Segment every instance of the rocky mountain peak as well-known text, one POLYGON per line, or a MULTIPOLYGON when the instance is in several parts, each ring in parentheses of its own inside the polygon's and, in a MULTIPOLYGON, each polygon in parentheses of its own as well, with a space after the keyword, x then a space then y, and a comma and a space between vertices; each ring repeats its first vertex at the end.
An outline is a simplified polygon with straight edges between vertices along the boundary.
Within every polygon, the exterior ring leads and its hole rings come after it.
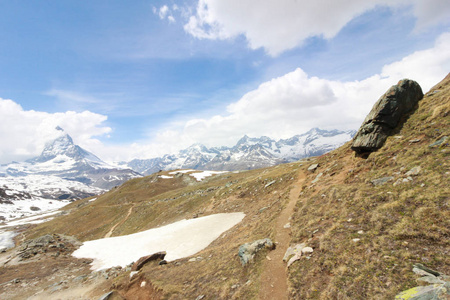
POLYGON ((61 127, 57 126, 56 129, 60 132, 60 136, 53 140, 48 142, 41 153, 41 155, 28 161, 28 162, 35 163, 48 161, 53 159, 59 156, 65 156, 72 159, 76 161, 80 161, 84 159, 99 163, 102 162, 98 157, 91 153, 85 150, 79 146, 74 144, 72 137, 64 131, 61 127))

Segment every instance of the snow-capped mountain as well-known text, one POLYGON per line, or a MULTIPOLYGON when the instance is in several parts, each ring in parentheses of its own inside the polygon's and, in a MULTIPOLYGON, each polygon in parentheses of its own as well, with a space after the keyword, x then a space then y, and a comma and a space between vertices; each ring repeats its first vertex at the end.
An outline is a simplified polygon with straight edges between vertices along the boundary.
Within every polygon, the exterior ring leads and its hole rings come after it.
POLYGON ((188 168, 190 169, 227 171, 244 170, 272 166, 280 163, 291 162, 307 157, 320 155, 330 151, 340 146, 351 139, 356 132, 354 131, 323 130, 314 128, 306 133, 277 141, 265 136, 258 138, 252 138, 245 136, 239 140, 235 146, 231 147, 216 147, 208 148, 200 144, 195 144, 186 149, 180 151, 176 154, 168 154, 161 157, 149 159, 135 159, 125 164, 139 173, 147 175, 161 170, 182 169, 188 168))
MULTIPOLYGON (((60 136, 46 145, 40 156, 31 159, 24 162, 15 162, 0 166, 0 199, 4 205, 14 201, 29 199, 33 200, 51 199, 55 200, 72 199, 79 199, 101 193, 130 179, 142 176, 131 169, 125 169, 112 166, 104 162, 93 154, 74 144, 71 137, 58 127, 60 136)), ((6 210, 1 209, 0 214, 6 210)))

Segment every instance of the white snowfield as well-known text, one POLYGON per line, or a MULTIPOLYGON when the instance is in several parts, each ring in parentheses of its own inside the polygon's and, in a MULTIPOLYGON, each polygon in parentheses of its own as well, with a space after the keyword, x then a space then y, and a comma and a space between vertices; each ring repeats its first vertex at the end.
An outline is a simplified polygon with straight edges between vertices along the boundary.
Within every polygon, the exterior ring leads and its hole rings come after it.
POLYGON ((109 268, 116 266, 120 266, 124 267, 142 257, 161 251, 167 251, 165 259, 171 261, 193 255, 206 247, 224 232, 239 223, 246 215, 241 212, 236 213, 224 213, 206 216, 194 219, 182 220, 168 225, 129 235, 123 236, 100 239, 86 242, 77 250, 72 255, 78 258, 89 258, 94 259, 91 269, 96 271, 109 268))
POLYGON ((37 224, 49 221, 54 218, 48 218, 51 216, 60 213, 60 212, 61 211, 57 210, 56 211, 52 211, 40 214, 34 215, 29 217, 17 219, 12 220, 6 223, 6 225, 1 225, 0 228, 23 225, 28 224, 37 224))
MULTIPOLYGON (((189 175, 193 177, 198 181, 202 181, 204 178, 217 174, 227 173, 229 171, 201 171, 189 169, 187 170, 181 170, 169 172, 169 174, 173 175, 171 174, 184 173, 182 174, 191 173, 187 175, 189 175)), ((169 178, 168 176, 164 177, 165 175, 160 176, 163 178, 169 178)))
POLYGON ((28 199, 18 200, 14 201, 14 204, 6 204, 4 203, 0 204, 0 216, 3 216, 7 222, 11 220, 23 217, 41 214, 41 213, 45 212, 49 212, 53 210, 58 209, 70 203, 70 201, 64 200, 57 200, 37 198, 28 199), (39 207, 41 211, 33 211, 30 207, 39 207))

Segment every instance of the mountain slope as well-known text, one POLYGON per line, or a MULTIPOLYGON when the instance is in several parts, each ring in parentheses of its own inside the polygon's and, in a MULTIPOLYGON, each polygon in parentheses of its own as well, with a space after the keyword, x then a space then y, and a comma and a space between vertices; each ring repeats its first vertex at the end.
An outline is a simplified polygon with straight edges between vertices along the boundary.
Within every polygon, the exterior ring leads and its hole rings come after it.
POLYGON ((140 177, 141 175, 129 169, 121 169, 107 164, 93 154, 74 144, 71 137, 58 127, 61 132, 60 136, 46 145, 40 156, 31 159, 21 163, 15 162, 0 167, 0 187, 8 197, 0 197, 4 203, 0 204, 0 216, 8 219, 31 213, 30 206, 26 209, 14 210, 12 206, 20 200, 30 199, 30 203, 35 202, 34 206, 43 209, 48 200, 79 199, 99 194, 132 178, 140 177))
MULTIPOLYGON (((0 272, 0 282, 12 282, 0 287, 0 298, 19 299, 39 292, 38 296, 71 299, 67 295, 96 299, 111 289, 126 298, 177 299, 278 299, 280 294, 295 299, 393 299, 400 291, 416 286, 415 276, 411 269, 413 263, 421 263, 444 274, 450 274, 450 195, 448 187, 448 177, 450 173, 448 139, 450 132, 450 76, 424 96, 415 112, 406 118, 404 124, 397 127, 381 149, 369 155, 367 159, 354 155, 349 143, 322 156, 267 168, 235 173, 224 173, 196 182, 187 174, 163 172, 142 178, 136 178, 100 196, 94 201, 83 199, 63 208, 64 213, 50 221, 27 229, 22 235, 24 240, 54 233, 72 235, 83 241, 133 233, 194 217, 227 212, 244 212, 246 216, 239 224, 223 234, 206 248, 191 257, 177 260, 164 265, 158 265, 158 261, 148 263, 132 278, 128 269, 112 269, 97 273, 71 274, 72 270, 82 270, 87 260, 71 260, 61 252, 61 258, 41 255, 34 262, 32 258, 15 265, 10 261, 0 272), (242 266, 237 253, 242 244, 269 237, 278 245, 274 251, 265 249, 258 253, 250 264, 242 266), (280 259, 288 247, 302 242, 314 252, 306 252, 289 267, 280 259), (58 277, 46 266, 67 261, 73 264, 64 277, 58 277), (30 270, 42 270, 39 276, 30 276, 30 270), (23 285, 16 285, 13 280, 20 277, 23 285), (85 276, 80 281, 76 276, 85 276)), ((0 256, 0 260, 16 256, 13 248, 0 256)))
POLYGON ((342 131, 334 130, 330 131, 314 128, 306 133, 288 139, 276 141, 268 137, 252 138, 245 136, 239 140, 235 146, 231 147, 216 147, 208 148, 200 144, 195 144, 188 148, 180 151, 176 154, 150 159, 136 159, 128 163, 127 166, 138 172, 147 175, 154 173, 160 170, 185 169, 214 170, 224 170, 228 171, 247 170, 277 165, 277 164, 291 162, 307 157, 320 155, 332 150, 340 146, 353 137, 356 131, 342 131))

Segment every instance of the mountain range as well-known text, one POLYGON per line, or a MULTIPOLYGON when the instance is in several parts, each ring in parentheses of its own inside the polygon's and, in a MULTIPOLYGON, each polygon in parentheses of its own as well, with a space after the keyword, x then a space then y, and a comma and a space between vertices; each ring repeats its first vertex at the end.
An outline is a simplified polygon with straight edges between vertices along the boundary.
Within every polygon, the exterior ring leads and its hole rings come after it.
POLYGON ((303 134, 296 135, 288 139, 281 139, 277 141, 265 136, 258 138, 251 138, 246 135, 238 141, 236 145, 232 147, 213 147, 209 148, 201 144, 195 144, 175 154, 167 154, 161 157, 146 159, 135 159, 129 162, 120 163, 124 166, 128 167, 142 174, 147 175, 163 170, 188 169, 225 171, 247 170, 277 165, 281 163, 286 163, 296 161, 303 158, 321 155, 334 149, 342 145, 353 137, 356 131, 322 130, 318 128, 314 128, 303 134))

